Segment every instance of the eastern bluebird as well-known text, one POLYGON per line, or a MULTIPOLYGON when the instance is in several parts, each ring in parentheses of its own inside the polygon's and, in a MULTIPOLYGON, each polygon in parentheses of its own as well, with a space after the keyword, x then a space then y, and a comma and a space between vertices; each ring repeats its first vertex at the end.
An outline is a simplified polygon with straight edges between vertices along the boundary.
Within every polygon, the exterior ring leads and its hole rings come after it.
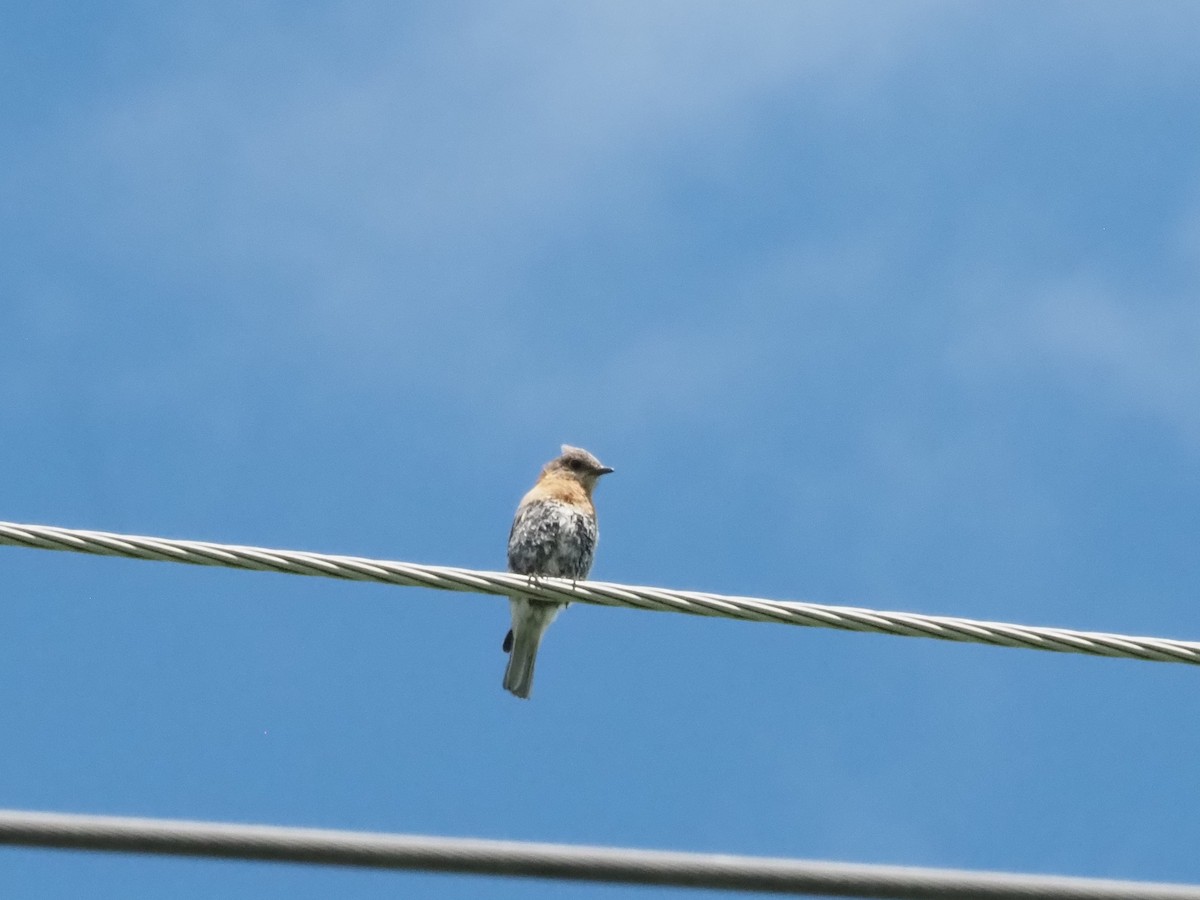
MULTIPOLYGON (((563 444, 561 455, 546 464, 533 488, 523 497, 517 509, 510 534, 507 553, 509 571, 535 578, 541 576, 584 579, 590 570, 598 537, 598 529, 592 494, 599 478, 613 471, 584 450, 563 444)), ((561 609, 567 605, 520 596, 510 598, 512 626, 503 643, 503 648, 510 656, 503 680, 503 687, 521 699, 530 696, 537 654, 543 634, 561 609)))

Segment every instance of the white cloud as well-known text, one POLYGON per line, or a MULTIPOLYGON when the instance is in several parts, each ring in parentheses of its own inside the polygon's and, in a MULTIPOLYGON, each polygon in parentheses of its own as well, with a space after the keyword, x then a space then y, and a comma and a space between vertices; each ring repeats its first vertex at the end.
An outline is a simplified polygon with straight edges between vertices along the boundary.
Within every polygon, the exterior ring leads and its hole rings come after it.
MULTIPOLYGON (((110 227, 87 235, 113 257, 136 251, 129 238, 192 240, 186 251, 235 265, 280 265, 338 282, 345 270, 372 268, 357 253, 487 254, 487 263, 501 266, 505 255, 521 252, 597 199, 592 176, 606 167, 653 170, 664 152, 689 136, 735 133, 748 110, 807 75, 821 75, 823 90, 839 93, 877 73, 916 37, 932 6, 887 7, 834 4, 757 4, 737 9, 721 4, 595 4, 471 7, 469 13, 423 22, 420 42, 400 32, 394 41, 375 42, 351 65, 325 47, 326 34, 254 19, 233 21, 227 33, 208 21, 200 44, 174 35, 167 44, 190 44, 179 60, 152 76, 123 85, 82 115, 67 118, 27 164, 78 181, 89 213, 110 227)), ((354 30, 352 20, 321 24, 354 30)))
MULTIPOLYGON (((468 6, 428 14, 418 23, 391 21, 383 5, 275 21, 245 13, 179 21, 153 37, 169 48, 161 69, 105 87, 88 108, 65 114, 7 175, 6 194, 20 183, 28 216, 54 215, 73 252, 139 277, 146 312, 200 283, 212 316, 243 328, 219 351, 198 340, 192 353, 249 364, 259 354, 302 349, 327 378, 347 369, 364 381, 416 385, 434 367, 464 392, 487 393, 501 371, 512 388, 510 350, 535 340, 526 310, 531 269, 563 231, 608 216, 627 229, 660 217, 653 194, 663 172, 695 156, 688 148, 728 145, 739 166, 755 162, 735 154, 765 107, 789 92, 803 91, 855 113, 894 70, 965 23, 981 21, 949 3, 595 3, 468 6), (240 312, 251 301, 271 311, 260 320, 240 312)), ((597 367, 604 381, 624 387, 611 411, 633 424, 669 409, 690 410, 784 362, 795 370, 821 363, 819 330, 871 315, 875 277, 887 238, 855 235, 783 263, 767 258, 758 271, 730 272, 724 298, 718 285, 682 322, 650 319, 597 367), (798 346, 789 337, 797 328, 810 339, 798 346)), ((527 393, 544 390, 540 371, 527 393)), ((1115 42, 1122 29, 1105 26, 1115 42)))
POLYGON ((1148 415, 1170 425, 1200 447, 1200 307, 1194 298, 1147 298, 1123 295, 1096 280, 1084 279, 1048 286, 1030 309, 1028 324, 1032 347, 1075 388, 1114 405, 1122 411, 1148 415))
MULTIPOLYGON (((922 38, 921 28, 941 6, 760 3, 734 9, 723 3, 475 5, 426 15, 415 34, 368 6, 285 23, 250 14, 187 14, 152 19, 155 31, 141 37, 164 49, 156 67, 105 85, 41 132, 3 179, 30 222, 44 221, 71 252, 137 284, 123 302, 159 308, 205 294, 212 317, 223 320, 252 301, 275 311, 281 347, 314 341, 351 368, 418 371, 435 357, 469 381, 505 362, 491 345, 514 334, 527 302, 526 271, 565 230, 608 216, 625 229, 650 216, 655 180, 689 141, 736 142, 759 105, 808 77, 826 95, 848 97, 877 79, 895 57, 922 38), (395 36, 381 39, 369 29, 395 27, 395 36)), ((27 286, 32 304, 63 290, 56 276, 38 272, 27 286)), ((113 53, 137 51, 114 43, 113 53)))
POLYGON ((953 356, 959 371, 974 377, 1031 377, 1060 386, 1121 416, 1138 416, 1157 421, 1200 450, 1200 264, 1200 227, 1200 203, 1171 234, 1160 254, 1160 269, 1153 286, 1103 272, 1103 260, 1090 261, 1071 273, 1051 273, 1024 289, 1016 278, 1009 280, 1006 298, 999 297, 994 285, 1006 282, 1004 275, 993 278, 987 289, 976 284, 965 291, 976 299, 953 356))

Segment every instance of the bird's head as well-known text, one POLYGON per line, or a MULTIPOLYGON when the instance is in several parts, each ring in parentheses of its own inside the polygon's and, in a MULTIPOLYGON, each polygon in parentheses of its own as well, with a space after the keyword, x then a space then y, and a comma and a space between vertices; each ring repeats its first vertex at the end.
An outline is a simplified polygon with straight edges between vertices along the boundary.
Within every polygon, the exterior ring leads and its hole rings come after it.
POLYGON ((564 444, 561 449, 561 455, 547 463, 543 470, 543 477, 552 476, 577 481, 590 494, 600 477, 614 471, 611 467, 603 466, 595 456, 585 450, 564 444))

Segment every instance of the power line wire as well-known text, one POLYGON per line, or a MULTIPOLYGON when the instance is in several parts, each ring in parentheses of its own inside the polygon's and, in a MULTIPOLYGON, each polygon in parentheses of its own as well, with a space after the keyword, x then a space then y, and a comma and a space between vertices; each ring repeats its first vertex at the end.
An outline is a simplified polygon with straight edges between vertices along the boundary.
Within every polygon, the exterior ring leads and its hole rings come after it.
POLYGON ((1200 642, 1013 624, 801 602, 790 602, 600 582, 542 578, 535 581, 510 573, 437 566, 347 556, 139 536, 45 526, 0 522, 0 545, 276 572, 508 596, 520 594, 558 602, 578 602, 862 632, 876 633, 1121 658, 1200 665, 1200 642))
POLYGON ((789 859, 643 850, 205 822, 0 810, 0 845, 333 865, 370 868, 732 890, 753 892, 913 900, 1101 900, 1200 900, 1200 886, 1006 873, 839 863, 789 859))

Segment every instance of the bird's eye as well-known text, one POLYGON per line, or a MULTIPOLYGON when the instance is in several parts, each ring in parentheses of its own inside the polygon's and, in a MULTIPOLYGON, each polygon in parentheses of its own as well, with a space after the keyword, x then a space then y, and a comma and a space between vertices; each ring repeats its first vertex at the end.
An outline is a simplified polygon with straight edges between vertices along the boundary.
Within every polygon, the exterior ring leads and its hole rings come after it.
POLYGON ((582 468, 583 464, 581 460, 577 459, 571 459, 566 463, 569 469, 574 471, 578 471, 582 468))

